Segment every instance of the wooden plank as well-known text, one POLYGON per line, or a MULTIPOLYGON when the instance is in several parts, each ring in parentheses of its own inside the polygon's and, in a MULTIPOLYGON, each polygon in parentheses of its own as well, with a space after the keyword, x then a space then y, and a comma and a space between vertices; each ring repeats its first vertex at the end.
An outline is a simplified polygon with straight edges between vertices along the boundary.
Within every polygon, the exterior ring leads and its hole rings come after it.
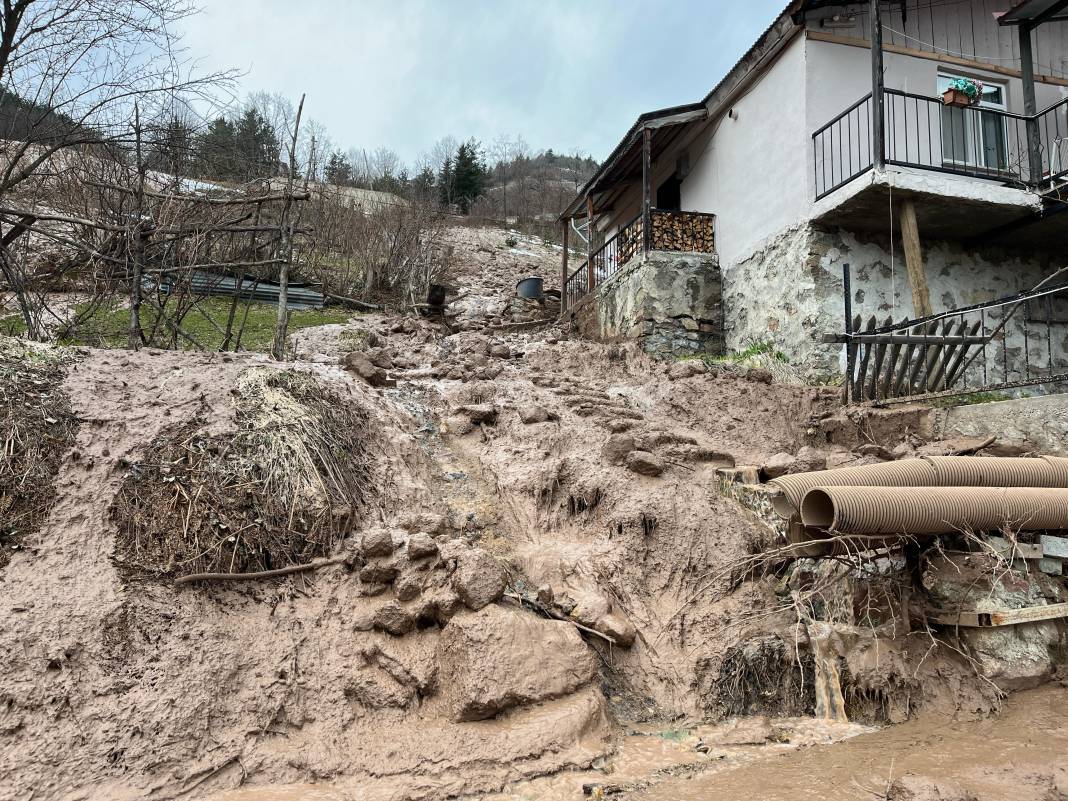
MULTIPOLYGON (((858 390, 857 394, 864 398, 867 375, 867 370, 873 347, 869 344, 864 344, 862 354, 855 384, 858 390)), ((869 319, 866 328, 869 332, 874 330, 876 326, 876 319, 873 314, 869 319)))
MULTIPOLYGON (((861 333, 848 336, 833 334, 825 334, 822 341, 827 344, 842 344, 853 342, 876 345, 881 344, 886 345, 933 344, 932 338, 911 334, 874 334, 861 333)), ((988 341, 985 337, 971 334, 961 335, 955 334, 951 335, 937 335, 942 344, 966 345, 984 344, 988 341)))
POLYGON ((938 351, 936 360, 931 368, 928 380, 929 387, 940 390, 944 388, 941 383, 946 373, 946 366, 959 344, 951 340, 959 338, 962 332, 964 323, 958 319, 944 324, 944 335, 938 351))
POLYGON ((896 367, 901 350, 901 343, 894 342, 891 346, 884 376, 878 389, 878 393, 879 398, 886 398, 890 396, 890 391, 897 368, 896 367))
POLYGON ((981 320, 975 320, 970 329, 964 332, 965 337, 963 344, 957 353, 947 372, 946 383, 946 389, 952 388, 957 382, 966 366, 965 360, 972 344, 984 345, 987 339, 982 336, 976 336, 981 324, 981 320))
POLYGON ((567 308, 567 280, 569 276, 568 259, 569 261, 569 241, 570 219, 563 219, 562 244, 561 285, 561 313, 566 312, 567 308))
MULTIPOLYGON (((884 43, 884 52, 910 56, 966 68, 987 71, 1010 77, 1021 78, 1020 70, 1006 67, 996 64, 921 50, 913 47, 902 47, 889 43, 884 43)), ((871 46, 867 40, 816 31, 806 31, 807 39, 867 49, 871 46)), ((1056 86, 1068 86, 1068 78, 1039 74, 1035 74, 1035 81, 1056 86)))
POLYGON ((972 610, 958 612, 950 610, 929 609, 926 614, 930 621, 943 625, 969 627, 998 627, 1068 617, 1068 602, 1041 606, 1027 607, 1018 609, 982 612, 972 610))
POLYGON ((652 232, 651 219, 651 185, 652 177, 651 154, 651 140, 652 132, 648 127, 643 130, 642 149, 642 214, 643 252, 648 253, 650 249, 652 232))
POLYGON ((930 301, 928 284, 924 266, 914 202, 909 198, 902 202, 900 217, 900 225, 906 260, 906 264, 912 296, 914 313, 918 317, 925 317, 933 313, 930 301))
POLYGON ((1015 625, 1023 623, 1068 617, 1068 602, 1043 606, 1036 606, 990 613, 991 626, 1015 625))
MULTIPOLYGON (((877 341, 875 345, 875 356, 867 391, 867 396, 869 400, 874 400, 877 396, 877 392, 887 345, 885 343, 877 341)), ((888 317, 882 325, 885 327, 892 324, 892 318, 888 317)))
MULTIPOLYGON (((909 394, 915 389, 919 388, 919 378, 920 374, 926 367, 928 363, 927 359, 929 352, 929 348, 922 345, 916 346, 916 355, 909 374, 908 383, 906 390, 903 394, 909 394)), ((920 326, 921 330, 925 329, 928 336, 933 335, 937 328, 937 322, 933 321, 926 324, 926 326, 920 326)))
MULTIPOLYGON (((908 343, 888 393, 888 397, 896 397, 903 394, 907 394, 909 390, 909 386, 904 384, 905 378, 909 373, 912 364, 917 352, 917 345, 913 342, 908 343)), ((919 329, 915 325, 909 332, 914 332, 919 329)))

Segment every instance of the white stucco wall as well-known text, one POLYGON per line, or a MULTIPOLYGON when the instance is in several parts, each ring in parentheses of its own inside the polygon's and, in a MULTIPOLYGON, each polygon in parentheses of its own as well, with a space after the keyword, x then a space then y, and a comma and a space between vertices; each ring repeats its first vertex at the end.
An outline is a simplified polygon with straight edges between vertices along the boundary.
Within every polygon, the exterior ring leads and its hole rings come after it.
POLYGON ((690 147, 691 171, 682 184, 682 209, 716 213, 717 245, 722 264, 731 264, 767 236, 792 224, 805 215, 810 201, 807 178, 809 135, 805 112, 805 40, 797 35, 747 93, 732 105, 737 118, 723 117, 710 126, 704 137, 690 147))

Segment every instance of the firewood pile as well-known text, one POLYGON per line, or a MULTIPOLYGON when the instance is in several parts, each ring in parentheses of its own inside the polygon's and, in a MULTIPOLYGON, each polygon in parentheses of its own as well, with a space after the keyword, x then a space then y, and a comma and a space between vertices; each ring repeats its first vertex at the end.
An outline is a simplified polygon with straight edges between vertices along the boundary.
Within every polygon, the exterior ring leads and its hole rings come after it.
POLYGON ((715 217, 711 215, 683 212, 659 212, 653 211, 651 220, 652 236, 652 249, 670 251, 688 251, 706 253, 713 253, 715 249, 714 228, 715 217))

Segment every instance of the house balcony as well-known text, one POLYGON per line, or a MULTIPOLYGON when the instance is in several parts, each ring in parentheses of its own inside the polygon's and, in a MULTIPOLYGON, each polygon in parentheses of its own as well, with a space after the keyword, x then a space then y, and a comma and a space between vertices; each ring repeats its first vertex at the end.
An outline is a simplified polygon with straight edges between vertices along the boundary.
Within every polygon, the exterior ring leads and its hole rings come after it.
POLYGON ((812 134, 815 197, 814 222, 856 230, 884 228, 887 209, 908 196, 915 200, 926 234, 938 239, 997 238, 1000 245, 1063 246, 1063 220, 1044 221, 1050 210, 1045 198, 1056 198, 1068 181, 1068 98, 1030 116, 982 106, 946 106, 941 99, 890 89, 883 89, 882 160, 892 175, 874 169, 878 136, 873 136, 872 94, 868 94, 812 134), (1024 233, 1020 223, 1030 220, 1024 233))
POLYGON ((615 234, 601 245, 575 270, 567 275, 563 290, 565 307, 570 308, 593 289, 608 281, 636 257, 651 252, 715 254, 715 214, 697 212, 650 209, 648 237, 645 222, 641 213, 619 228, 615 234))

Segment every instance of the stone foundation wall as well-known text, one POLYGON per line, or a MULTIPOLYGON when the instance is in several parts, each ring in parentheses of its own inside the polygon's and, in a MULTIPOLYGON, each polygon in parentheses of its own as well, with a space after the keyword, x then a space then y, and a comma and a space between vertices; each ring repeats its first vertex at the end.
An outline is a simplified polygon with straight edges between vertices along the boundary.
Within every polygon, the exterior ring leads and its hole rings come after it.
MULTIPOLYGON (((822 334, 842 332, 844 324, 842 263, 850 263, 854 313, 866 320, 874 314, 879 321, 914 317, 911 293, 900 243, 895 243, 892 260, 890 238, 864 237, 842 229, 824 230, 807 223, 788 230, 767 241, 762 248, 736 264, 724 268, 725 345, 729 351, 742 350, 754 342, 771 341, 811 378, 839 375, 844 371, 843 346, 821 344, 822 334)), ((1030 289, 1053 270, 1048 256, 988 248, 981 251, 966 250, 958 243, 925 241, 923 251, 931 301, 935 312, 979 303, 1030 289)), ((1055 352, 1068 352, 1068 324, 1053 332, 1055 352)), ((987 319, 997 322, 996 314, 987 319)))
POLYGON ((717 256, 711 254, 677 253, 655 251, 634 258, 612 277, 578 302, 571 311, 573 323, 582 336, 601 341, 639 340, 643 349, 653 355, 666 358, 700 354, 719 355, 723 353, 723 319, 721 299, 722 284, 717 256))

